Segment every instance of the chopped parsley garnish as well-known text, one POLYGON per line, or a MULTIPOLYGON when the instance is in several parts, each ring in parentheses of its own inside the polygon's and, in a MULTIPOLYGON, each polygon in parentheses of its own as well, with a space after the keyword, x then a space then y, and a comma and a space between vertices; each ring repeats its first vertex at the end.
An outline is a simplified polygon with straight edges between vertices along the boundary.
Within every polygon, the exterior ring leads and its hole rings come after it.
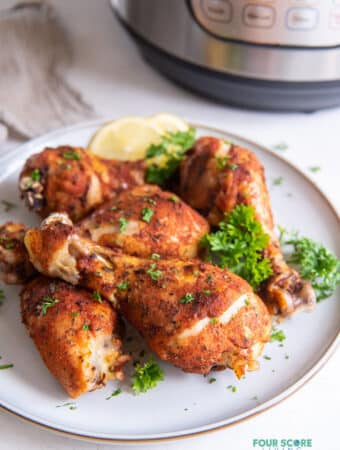
POLYGON ((227 165, 228 169, 232 170, 236 170, 238 167, 238 165, 233 163, 230 163, 227 165))
POLYGON ((72 160, 80 160, 81 158, 81 157, 78 152, 72 151, 65 151, 64 153, 63 151, 63 156, 65 159, 72 160))
POLYGON ((266 355, 265 355, 262 357, 266 360, 271 360, 271 357, 270 357, 266 355))
POLYGON ((145 197, 144 200, 151 205, 154 206, 156 205, 156 201, 149 197, 145 197))
POLYGON ((157 281, 162 275, 162 271, 157 269, 157 267, 156 263, 152 263, 146 273, 150 276, 153 281, 157 281))
POLYGON ((102 303, 102 298, 100 292, 96 290, 96 291, 93 292, 92 296, 93 300, 98 301, 96 302, 102 303))
POLYGON ((217 155, 215 156, 216 162, 216 168, 219 170, 221 170, 225 168, 228 160, 228 156, 221 156, 217 155))
POLYGON ((273 180, 273 185, 276 186, 282 185, 283 181, 283 177, 281 176, 282 177, 277 177, 277 178, 273 180))
POLYGON ((141 217, 144 222, 149 223, 150 223, 151 220, 154 214, 154 210, 148 207, 143 207, 141 214, 141 217))
POLYGON ((77 405, 73 402, 69 402, 65 403, 61 405, 57 405, 56 408, 59 408, 66 407, 70 410, 75 410, 77 409, 77 405))
POLYGON ((120 232, 124 232, 127 226, 128 222, 126 218, 122 217, 120 217, 119 220, 119 228, 120 232))
POLYGON ((85 323, 82 328, 84 332, 85 331, 89 331, 89 324, 85 323))
POLYGON ((173 202, 174 203, 179 203, 180 201, 180 199, 174 195, 173 194, 170 198, 169 196, 169 200, 173 202))
POLYGON ((226 388, 232 391, 234 394, 237 390, 236 386, 235 386, 230 385, 226 388))
POLYGON ((39 169, 35 168, 31 173, 31 179, 36 182, 40 181, 41 177, 41 174, 39 169))
POLYGON ((159 382, 164 380, 164 375, 163 371, 157 363, 153 359, 149 359, 143 366, 138 363, 135 367, 135 372, 132 378, 133 382, 132 387, 135 393, 138 394, 147 392, 150 389, 154 388, 159 382))
POLYGON ((2 205, 3 205, 5 213, 6 212, 8 212, 17 207, 16 206, 14 203, 13 203, 6 200, 1 200, 2 205))
POLYGON ((116 287, 117 287, 118 290, 124 290, 128 289, 129 285, 128 281, 124 281, 119 283, 118 283, 116 287))
POLYGON ((195 129, 190 127, 188 131, 168 132, 163 135, 160 143, 156 144, 151 144, 146 153, 146 158, 150 164, 146 172, 146 182, 162 185, 173 175, 180 163, 184 158, 186 151, 192 147, 195 141, 195 129))
POLYGON ((278 330, 274 328, 271 334, 270 341, 272 342, 276 341, 281 343, 282 342, 286 339, 286 337, 283 331, 284 330, 278 330))
POLYGON ((16 247, 16 242, 10 238, 8 237, 1 237, 0 240, 0 245, 4 247, 2 248, 8 249, 6 250, 12 249, 16 247))
POLYGON ((211 291, 209 290, 203 290, 203 294, 207 295, 211 295, 211 291))
POLYGON ((71 317, 75 318, 76 317, 79 315, 79 312, 71 312, 71 317))
POLYGON ((151 255, 151 259, 155 260, 159 260, 161 257, 160 255, 156 253, 152 253, 151 255))
POLYGON ((4 298, 5 300, 5 295, 3 290, 1 288, 0 290, 0 305, 2 305, 4 298))
POLYGON ((285 230, 281 227, 280 232, 281 244, 288 246, 292 246, 293 250, 288 255, 287 262, 294 265, 298 270, 302 278, 310 281, 315 291, 317 297, 317 301, 330 297, 335 291, 337 286, 340 282, 340 260, 332 253, 321 244, 314 241, 306 237, 301 237, 296 233, 291 233, 287 239, 285 236, 285 230))
POLYGON ((201 244, 209 249, 209 256, 213 262, 223 268, 227 267, 232 271, 248 281, 251 286, 255 289, 273 273, 272 267, 269 259, 263 256, 263 251, 266 247, 269 241, 269 237, 263 230, 262 226, 255 218, 254 207, 240 204, 233 209, 219 225, 219 230, 204 237, 201 244))
POLYGON ((122 392, 123 391, 119 388, 115 390, 115 392, 114 390, 110 396, 106 397, 106 401, 107 400, 113 399, 112 398, 117 396, 121 394, 122 392))
POLYGON ((59 300, 49 296, 44 296, 41 305, 40 317, 46 314, 48 309, 59 303, 59 300))
POLYGON ((110 210, 114 211, 118 209, 118 206, 115 205, 111 207, 110 210))
POLYGON ((209 322, 211 325, 215 325, 217 321, 218 320, 214 317, 212 318, 210 318, 209 322))
POLYGON ((209 384, 211 384, 215 382, 216 382, 216 378, 210 378, 209 380, 209 384))
POLYGON ((6 369, 13 368, 14 366, 14 364, 3 364, 5 365, 0 365, 0 370, 4 370, 6 369))
POLYGON ((190 293, 186 293, 183 297, 179 299, 179 303, 182 304, 186 304, 191 303, 195 300, 195 296, 194 295, 190 293))
POLYGON ((313 167, 309 167, 309 169, 312 173, 316 173, 320 171, 321 169, 321 167, 319 166, 311 166, 313 167))
POLYGON ((289 148, 288 144, 284 142, 281 142, 277 144, 272 147, 275 150, 284 151, 288 149, 289 148))

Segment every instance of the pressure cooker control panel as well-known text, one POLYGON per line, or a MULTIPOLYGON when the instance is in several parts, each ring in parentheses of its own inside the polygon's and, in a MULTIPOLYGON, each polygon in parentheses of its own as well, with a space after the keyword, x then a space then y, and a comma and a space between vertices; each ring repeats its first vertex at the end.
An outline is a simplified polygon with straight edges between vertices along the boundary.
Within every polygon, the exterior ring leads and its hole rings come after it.
POLYGON ((340 45, 340 0, 205 0, 191 0, 192 10, 195 18, 202 27, 217 37, 231 39, 260 44, 310 47, 320 47, 340 45))

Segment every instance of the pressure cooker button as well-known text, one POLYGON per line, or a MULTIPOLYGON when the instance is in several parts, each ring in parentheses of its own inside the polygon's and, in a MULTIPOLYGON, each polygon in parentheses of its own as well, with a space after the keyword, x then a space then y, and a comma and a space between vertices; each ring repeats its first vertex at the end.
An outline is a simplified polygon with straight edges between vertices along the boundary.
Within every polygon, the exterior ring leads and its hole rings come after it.
POLYGON ((258 5, 253 4, 249 4, 244 7, 243 12, 243 20, 244 24, 250 27, 265 28, 269 28, 274 25, 275 17, 275 13, 274 9, 270 6, 258 5))
POLYGON ((202 9, 205 14, 210 20, 215 21, 227 23, 231 21, 232 15, 232 6, 229 0, 202 0, 202 9))
POLYGON ((317 9, 313 8, 305 8, 293 7, 288 10, 287 15, 287 20, 286 18, 288 28, 294 30, 310 30, 314 29, 317 25, 319 17, 319 13, 317 9))

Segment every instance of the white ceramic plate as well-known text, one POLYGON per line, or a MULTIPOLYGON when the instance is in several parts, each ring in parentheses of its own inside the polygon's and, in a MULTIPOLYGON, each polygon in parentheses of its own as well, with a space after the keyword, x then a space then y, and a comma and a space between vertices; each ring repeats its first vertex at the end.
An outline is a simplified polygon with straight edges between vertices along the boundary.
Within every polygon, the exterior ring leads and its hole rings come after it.
MULTIPOLYGON (((57 406, 70 401, 54 378, 49 374, 20 321, 18 293, 20 289, 16 287, 5 287, 6 299, 0 311, 0 346, 1 364, 13 362, 14 368, 0 371, 0 402, 4 409, 32 422, 54 430, 85 438, 117 443, 167 440, 194 435, 234 424, 276 404, 297 390, 319 370, 335 349, 340 320, 339 305, 334 298, 321 302, 313 313, 300 313, 280 325, 287 337, 283 347, 276 343, 269 343, 263 353, 272 359, 261 358, 261 367, 259 371, 247 374, 245 379, 238 381, 231 370, 211 374, 217 380, 210 385, 208 377, 186 374, 164 363, 165 380, 157 388, 139 396, 132 395, 128 379, 122 386, 123 394, 108 400, 104 399, 118 386, 113 382, 101 390, 84 395, 75 402, 77 409, 57 406), (236 386, 237 392, 227 389, 229 385, 236 386)), ((303 234, 319 241, 335 252, 339 230, 337 216, 328 201, 313 183, 288 163, 263 147, 228 133, 198 125, 199 135, 212 135, 224 138, 249 148, 257 154, 265 167, 276 223, 291 229, 300 230, 303 234), (283 176, 283 183, 279 186, 273 186, 273 179, 283 176)), ((13 211, 0 213, 0 223, 11 219, 33 225, 38 223, 38 219, 26 210, 19 200, 17 185, 18 174, 26 158, 44 147, 65 144, 85 146, 92 134, 103 122, 97 121, 82 125, 65 128, 29 142, 0 160, 0 199, 10 200, 19 205, 13 211)), ((141 348, 146 348, 142 341, 135 341, 129 344, 137 356, 141 348)))

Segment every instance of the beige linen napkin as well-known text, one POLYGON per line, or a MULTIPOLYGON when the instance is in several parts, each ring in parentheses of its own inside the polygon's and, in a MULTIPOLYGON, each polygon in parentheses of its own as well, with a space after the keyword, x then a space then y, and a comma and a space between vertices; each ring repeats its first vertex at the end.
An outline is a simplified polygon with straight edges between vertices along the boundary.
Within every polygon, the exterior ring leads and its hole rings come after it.
MULTIPOLYGON (((44 2, 21 3, 10 9, 0 12, 0 121, 25 137, 33 137, 51 129, 76 122, 93 115, 91 107, 82 100, 80 94, 63 79, 63 72, 71 61, 70 46, 65 31, 59 23, 51 6, 44 2)), ((1 128, 0 136, 6 136, 6 132, 1 128)))

